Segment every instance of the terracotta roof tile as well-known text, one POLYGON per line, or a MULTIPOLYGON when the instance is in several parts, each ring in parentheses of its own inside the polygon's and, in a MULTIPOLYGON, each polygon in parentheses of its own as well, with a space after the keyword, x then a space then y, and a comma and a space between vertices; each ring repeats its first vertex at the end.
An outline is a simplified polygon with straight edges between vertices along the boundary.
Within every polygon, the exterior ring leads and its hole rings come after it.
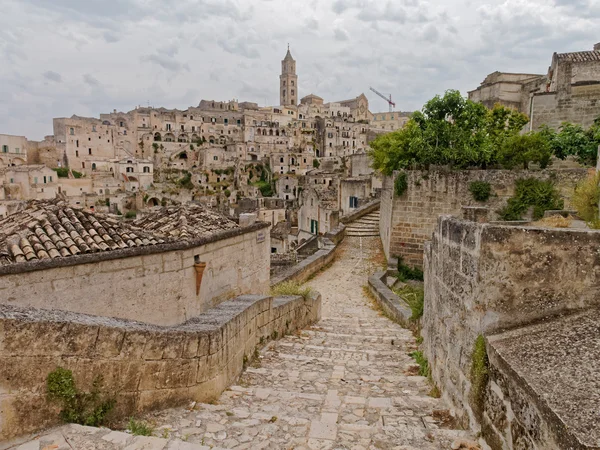
POLYGON ((576 52, 557 54, 558 60, 563 60, 577 62, 600 61, 600 51, 582 51, 580 52, 576 52))
POLYGON ((93 213, 77 208, 72 208, 62 201, 30 201, 25 208, 5 218, 0 221, 0 266, 21 262, 67 257, 84 253, 101 252, 125 248, 160 244, 166 240, 139 230, 134 230, 130 226, 111 217, 93 213))
POLYGON ((133 226, 137 229, 167 238, 168 237, 185 240, 209 236, 222 231, 239 228, 239 225, 225 216, 219 213, 197 204, 189 203, 189 204, 166 207, 156 207, 148 214, 141 218, 134 221, 133 226))

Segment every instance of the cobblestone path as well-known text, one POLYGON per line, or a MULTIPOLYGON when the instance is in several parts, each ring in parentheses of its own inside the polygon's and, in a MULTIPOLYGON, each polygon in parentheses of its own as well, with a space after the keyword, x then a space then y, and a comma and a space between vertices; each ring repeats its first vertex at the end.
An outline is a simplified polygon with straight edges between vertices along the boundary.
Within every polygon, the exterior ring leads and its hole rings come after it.
MULTIPOLYGON (((441 400, 427 396, 431 388, 425 377, 415 376, 415 363, 407 354, 416 348, 413 334, 387 319, 373 309, 363 291, 368 276, 377 269, 375 260, 379 250, 379 238, 346 238, 333 265, 309 282, 312 287, 321 292, 323 301, 323 319, 311 328, 271 343, 262 353, 257 363, 247 369, 237 384, 224 392, 216 404, 199 404, 192 408, 171 409, 147 415, 144 419, 155 424, 155 435, 168 439, 155 439, 156 446, 132 446, 132 437, 115 431, 114 439, 123 439, 123 446, 109 444, 105 429, 103 436, 97 435, 103 446, 71 448, 106 448, 197 449, 220 448, 252 449, 450 449, 457 438, 469 437, 468 433, 443 427, 441 423, 446 407, 441 400)), ((71 438, 81 435, 80 428, 72 428, 71 438)))

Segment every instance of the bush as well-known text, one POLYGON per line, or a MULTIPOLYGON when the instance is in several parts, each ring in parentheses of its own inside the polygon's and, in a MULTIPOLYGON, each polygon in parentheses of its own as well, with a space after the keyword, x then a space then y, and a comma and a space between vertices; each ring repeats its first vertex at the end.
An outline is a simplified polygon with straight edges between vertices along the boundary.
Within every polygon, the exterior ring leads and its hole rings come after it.
POLYGON ((483 181, 474 181, 469 184, 469 190, 473 196, 474 199, 479 202, 484 202, 488 200, 491 194, 491 187, 490 183, 483 181))
POLYGON ((82 392, 77 389, 71 370, 59 367, 47 375, 47 396, 49 401, 60 403, 62 407, 60 414, 60 418, 65 422, 97 427, 103 424, 108 413, 114 408, 116 401, 111 397, 101 392, 103 380, 102 375, 97 375, 94 379, 91 392, 82 392))
POLYGON ((396 196, 399 197, 403 195, 407 189, 408 187, 407 175, 406 172, 400 172, 397 176, 394 182, 394 191, 396 196))
POLYGON ((276 296, 302 296, 305 300, 309 298, 312 293, 312 288, 295 281, 286 281, 271 287, 271 295, 276 296))
POLYGON ((410 319, 413 321, 417 321, 423 316, 424 302, 424 289, 420 287, 415 287, 408 285, 400 289, 394 291, 397 295, 401 297, 408 305, 411 308, 412 314, 410 319))
MULTIPOLYGON (((56 175, 60 178, 68 178, 69 174, 69 170, 68 168, 60 167, 61 168, 56 168, 52 169, 58 174, 56 175)), ((82 173, 74 170, 71 171, 74 177, 78 179, 82 177, 83 175, 82 173)))
POLYGON ((137 217, 137 211, 133 210, 129 210, 131 211, 127 211, 124 217, 127 219, 132 219, 137 217))
POLYGON ((180 179, 177 182, 178 185, 186 189, 193 190, 194 186, 191 180, 192 176, 192 174, 191 173, 186 171, 184 176, 180 179))
POLYGON ((313 159, 313 163, 312 163, 314 168, 318 168, 320 167, 320 163, 318 159, 314 158, 316 159, 313 159))
POLYGON ((596 173, 581 181, 577 185, 572 200, 572 202, 578 213, 579 217, 585 221, 591 229, 600 229, 599 205, 600 199, 600 172, 596 172, 596 173))
POLYGON ((128 425, 128 429, 132 435, 143 436, 152 436, 154 429, 153 427, 145 422, 135 420, 134 418, 130 418, 128 425))
POLYGON ((404 264, 402 256, 397 256, 398 262, 397 266, 398 272, 398 279, 401 281, 414 280, 423 281, 423 271, 419 268, 415 266, 411 267, 405 264, 404 264))
POLYGON ((231 191, 227 189, 224 192, 225 195, 228 199, 231 195, 231 191))
POLYGON ((273 194, 273 190, 271 185, 269 182, 262 180, 253 183, 251 184, 259 189, 263 197, 271 197, 273 194))
POLYGON ((529 207, 534 206, 533 217, 536 220, 542 218, 546 210, 552 210, 563 209, 565 203, 551 181, 544 181, 533 178, 516 180, 515 194, 508 201, 506 206, 498 211, 500 218, 507 221, 522 220, 522 215, 529 207))

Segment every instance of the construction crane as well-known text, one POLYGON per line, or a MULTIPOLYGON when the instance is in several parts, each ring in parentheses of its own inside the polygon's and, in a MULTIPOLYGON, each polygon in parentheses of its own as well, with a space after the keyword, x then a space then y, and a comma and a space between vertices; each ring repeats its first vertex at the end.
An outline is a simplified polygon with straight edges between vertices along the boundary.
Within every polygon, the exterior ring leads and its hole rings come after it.
POLYGON ((370 86, 370 90, 377 94, 380 97, 387 101, 389 105, 389 112, 393 112, 393 108, 397 105, 392 101, 392 97, 390 93, 389 96, 389 97, 381 93, 375 89, 371 87, 370 86))

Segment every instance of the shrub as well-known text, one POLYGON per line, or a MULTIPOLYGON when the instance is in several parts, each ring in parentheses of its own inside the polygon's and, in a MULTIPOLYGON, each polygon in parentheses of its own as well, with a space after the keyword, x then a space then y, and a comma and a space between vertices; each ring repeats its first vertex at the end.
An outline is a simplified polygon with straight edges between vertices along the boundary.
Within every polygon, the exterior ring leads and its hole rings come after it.
POLYGON ((590 228, 600 229, 599 207, 600 197, 600 172, 596 172, 596 173, 581 181, 577 185, 572 200, 572 202, 577 211, 579 216, 587 223, 590 228))
POLYGON ((142 436, 152 436, 155 428, 143 421, 138 421, 131 417, 128 424, 128 429, 133 435, 142 436))
POLYGON ((491 187, 490 183, 483 181, 474 181, 469 184, 469 190, 473 196, 474 199, 479 202, 484 202, 488 200, 491 194, 491 187))
POLYGON ((398 272, 398 278, 400 281, 413 280, 423 281, 423 272, 420 268, 413 266, 412 269, 409 265, 404 264, 402 256, 397 256, 398 262, 397 266, 398 272))
POLYGON ((286 281, 271 287, 271 295, 276 296, 302 296, 305 300, 309 298, 312 293, 312 288, 295 281, 286 281))
POLYGON ((228 199, 231 195, 231 191, 227 189, 224 192, 225 195, 228 199))
POLYGON ((137 214, 137 211, 133 210, 129 210, 131 211, 127 211, 124 217, 127 219, 131 219, 136 218, 137 214))
POLYGON ((518 134, 510 137, 503 144, 498 153, 498 160, 503 167, 510 169, 520 166, 524 169, 528 169, 529 163, 534 162, 539 164, 541 168, 545 168, 551 163, 552 149, 550 144, 543 134, 539 133, 529 133, 522 135, 518 134))
POLYGON ((472 356, 472 361, 470 374, 471 382, 471 398, 477 410, 482 412, 485 393, 485 391, 489 376, 489 363, 485 343, 485 338, 480 334, 475 341, 472 356))
POLYGON ((409 354, 416 362, 419 366, 419 376, 430 377, 430 368, 427 360, 422 352, 423 351, 414 351, 409 354))
POLYGON ((400 172, 397 176, 394 182, 394 191, 396 196, 399 197, 403 195, 407 189, 408 187, 407 174, 404 172, 400 172))
POLYGON ((411 320, 416 321, 420 319, 423 315, 424 301, 424 289, 420 287, 415 287, 407 285, 401 289, 394 291, 397 295, 401 297, 408 305, 411 309, 412 313, 411 320))
POLYGON ((184 176, 180 179, 177 182, 178 185, 186 189, 193 190, 194 186, 191 180, 192 176, 192 174, 191 173, 186 171, 184 176))
POLYGON ((91 392, 82 392, 77 389, 71 370, 59 367, 47 375, 47 396, 50 401, 60 403, 62 407, 60 414, 60 418, 66 422, 79 424, 89 426, 98 426, 103 424, 108 413, 114 408, 116 401, 111 397, 101 392, 103 380, 102 375, 97 375, 94 379, 91 392))
MULTIPOLYGON (((52 169, 58 174, 56 175, 60 178, 68 178, 69 174, 69 170, 68 168, 60 167, 61 168, 56 168, 52 169)), ((74 178, 80 178, 84 175, 82 173, 74 170, 72 170, 72 175, 73 173, 74 178)))
POLYGON ((534 206, 533 217, 536 220, 542 218, 546 210, 563 209, 564 203, 554 185, 551 181, 544 181, 533 178, 516 180, 515 195, 508 200, 507 205, 497 212, 501 219, 509 221, 522 219, 522 215, 530 206, 534 206))
POLYGON ((313 159, 313 163, 312 163, 314 168, 318 168, 320 167, 320 163, 318 159, 314 158, 316 159, 313 159))

